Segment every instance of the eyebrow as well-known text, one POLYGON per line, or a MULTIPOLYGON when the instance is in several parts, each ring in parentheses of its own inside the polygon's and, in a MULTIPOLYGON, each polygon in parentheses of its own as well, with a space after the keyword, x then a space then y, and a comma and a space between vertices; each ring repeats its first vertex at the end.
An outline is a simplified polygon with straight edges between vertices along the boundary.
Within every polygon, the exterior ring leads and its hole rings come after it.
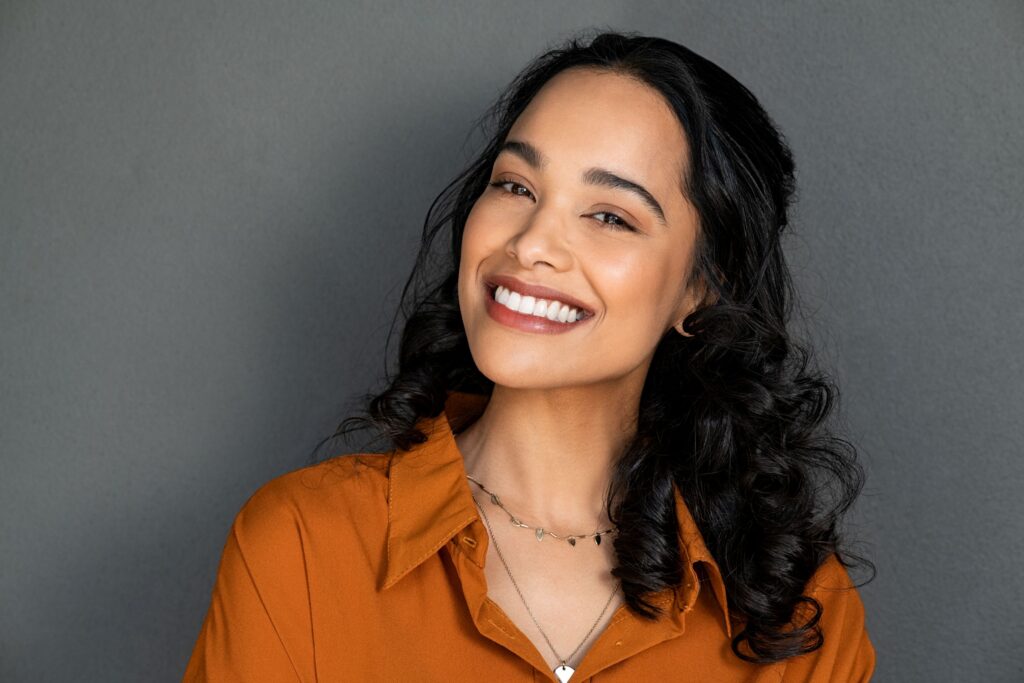
MULTIPOLYGON (((638 196, 655 215, 661 225, 667 226, 664 212, 660 204, 649 191, 640 184, 622 177, 606 169, 593 167, 582 172, 581 179, 586 184, 626 190, 638 196)), ((507 152, 518 156, 534 169, 541 170, 548 162, 547 158, 535 147, 528 142, 515 140, 506 140, 499 149, 499 153, 507 152)))

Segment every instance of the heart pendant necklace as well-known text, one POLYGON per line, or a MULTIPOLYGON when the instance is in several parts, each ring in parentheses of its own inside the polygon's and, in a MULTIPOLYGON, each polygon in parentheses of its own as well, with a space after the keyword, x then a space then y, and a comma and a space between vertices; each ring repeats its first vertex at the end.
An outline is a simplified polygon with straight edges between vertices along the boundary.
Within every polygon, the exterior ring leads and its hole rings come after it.
POLYGON ((575 670, 564 663, 554 669, 554 673, 561 683, 567 683, 573 674, 575 670))
MULTIPOLYGON (((512 584, 522 601, 529 615, 551 650, 560 663, 554 670, 555 675, 561 683, 567 683, 575 672, 575 669, 567 664, 568 659, 572 659, 583 645, 589 638, 606 613, 619 587, 617 582, 608 600, 597 619, 580 643, 567 659, 562 657, 555 649, 550 640, 537 621, 517 584, 494 536, 486 512, 473 495, 474 500, 482 514, 496 552, 512 584)), ((475 482, 483 488, 481 484, 473 480, 475 482)), ((491 494, 493 503, 494 494, 491 494)))

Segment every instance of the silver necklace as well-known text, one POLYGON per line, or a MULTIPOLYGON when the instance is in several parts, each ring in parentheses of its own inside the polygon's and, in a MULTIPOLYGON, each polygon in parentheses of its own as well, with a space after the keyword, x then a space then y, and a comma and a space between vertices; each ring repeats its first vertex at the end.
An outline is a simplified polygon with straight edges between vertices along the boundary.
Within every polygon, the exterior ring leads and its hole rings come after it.
MULTIPOLYGON (((485 510, 473 496, 474 501, 481 512, 498 556, 512 584, 519 596, 533 622, 560 663, 553 671, 561 683, 567 683, 576 670, 567 664, 567 660, 571 660, 591 635, 604 616, 619 588, 617 582, 608 600, 597 619, 579 644, 567 658, 562 658, 555 649, 550 640, 537 621, 519 587, 514 578, 495 538, 485 510)), ((492 493, 492 503, 499 505, 494 499, 492 493)))
POLYGON ((613 527, 588 534, 561 534, 539 527, 533 527, 522 522, 505 507, 498 496, 489 490, 480 482, 470 475, 466 474, 467 478, 478 486, 490 496, 491 502, 501 508, 508 515, 513 526, 528 529, 534 529, 537 540, 541 541, 547 536, 567 542, 575 548, 577 540, 592 537, 597 545, 601 544, 603 536, 617 533, 617 528, 613 527))

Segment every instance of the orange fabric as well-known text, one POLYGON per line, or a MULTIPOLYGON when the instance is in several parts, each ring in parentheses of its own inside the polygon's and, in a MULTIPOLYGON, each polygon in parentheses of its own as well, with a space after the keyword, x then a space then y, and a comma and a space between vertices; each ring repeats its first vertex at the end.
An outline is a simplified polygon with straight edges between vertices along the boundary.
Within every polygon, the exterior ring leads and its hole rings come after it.
MULTIPOLYGON (((479 414, 487 400, 484 396, 451 392, 442 415, 421 422, 430 439, 393 459, 388 454, 360 454, 337 457, 275 478, 258 489, 237 514, 223 550, 211 602, 185 673, 184 681, 557 681, 536 648, 487 595, 483 567, 489 538, 474 504, 454 435, 479 414)), ((876 655, 865 629, 863 605, 843 567, 833 557, 820 568, 807 588, 823 605, 824 647, 818 651, 771 665, 753 665, 736 658, 730 648, 731 629, 721 575, 677 489, 676 502, 686 569, 684 585, 660 592, 656 601, 669 609, 654 623, 641 620, 622 605, 578 667, 571 681, 627 682, 660 680, 829 682, 870 680, 876 655)))

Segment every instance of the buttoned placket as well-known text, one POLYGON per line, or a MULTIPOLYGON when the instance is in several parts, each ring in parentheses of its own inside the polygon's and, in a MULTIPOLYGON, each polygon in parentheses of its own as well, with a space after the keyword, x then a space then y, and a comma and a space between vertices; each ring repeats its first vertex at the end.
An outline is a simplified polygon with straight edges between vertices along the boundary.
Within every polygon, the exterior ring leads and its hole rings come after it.
MULTIPOLYGON (((460 580, 469 611, 480 634, 516 654, 532 667, 534 680, 559 682, 535 646, 500 607, 486 596, 486 581, 484 570, 489 539, 481 521, 477 519, 454 535, 446 547, 460 580)), ((688 566, 684 581, 685 590, 676 591, 668 589, 653 597, 652 602, 665 610, 662 618, 654 622, 644 621, 635 616, 622 604, 584 657, 572 678, 573 683, 589 681, 602 671, 666 640, 683 635, 685 628, 685 614, 691 610, 696 599, 697 578, 692 566, 688 566)))
MULTIPOLYGON (((546 663, 534 645, 508 617, 501 608, 486 595, 486 579, 484 573, 488 540, 481 521, 477 518, 462 530, 458 531, 446 547, 460 580, 463 595, 475 626, 480 634, 511 651, 532 667, 535 677, 537 672, 545 673, 546 663)), ((558 682, 551 671, 550 676, 543 679, 558 682)))

